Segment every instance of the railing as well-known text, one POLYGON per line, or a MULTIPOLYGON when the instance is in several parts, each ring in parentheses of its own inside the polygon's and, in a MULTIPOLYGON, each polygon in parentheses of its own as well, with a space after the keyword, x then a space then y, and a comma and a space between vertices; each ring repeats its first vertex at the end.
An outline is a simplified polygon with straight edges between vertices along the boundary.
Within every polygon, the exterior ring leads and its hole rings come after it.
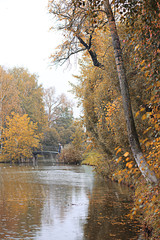
POLYGON ((53 151, 57 152, 58 150, 58 145, 57 147, 51 146, 42 146, 42 149, 40 150, 45 151, 53 151))
POLYGON ((58 153, 57 149, 55 147, 51 146, 44 146, 42 147, 40 148, 42 149, 35 149, 37 150, 34 149, 32 153, 33 153, 33 158, 36 159, 37 157, 37 155, 41 155, 45 156, 43 155, 48 156, 52 156, 52 157, 57 155, 58 153))

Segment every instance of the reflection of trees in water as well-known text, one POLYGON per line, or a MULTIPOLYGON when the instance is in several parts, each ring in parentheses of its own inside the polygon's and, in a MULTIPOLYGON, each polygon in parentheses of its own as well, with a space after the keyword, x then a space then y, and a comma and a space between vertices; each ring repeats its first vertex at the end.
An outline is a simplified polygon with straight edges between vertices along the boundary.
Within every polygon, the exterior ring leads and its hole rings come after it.
POLYGON ((52 178, 48 174, 48 178, 46 181, 46 185, 48 180, 49 181, 47 197, 44 205, 43 212, 43 223, 46 224, 54 224, 54 219, 59 219, 62 221, 64 221, 71 209, 75 206, 80 204, 83 205, 88 204, 87 194, 92 184, 92 180, 88 178, 88 180, 85 174, 83 175, 84 171, 80 174, 76 172, 77 171, 77 167, 75 167, 75 171, 73 166, 71 166, 72 171, 69 171, 70 166, 66 172, 63 168, 63 170, 52 173, 52 178))
POLYGON ((113 240, 120 239, 136 239, 137 234, 138 230, 137 222, 135 220, 131 220, 126 216, 129 212, 132 206, 130 194, 130 190, 126 187, 123 187, 115 183, 110 182, 106 183, 96 181, 93 190, 92 194, 90 198, 88 217, 87 221, 84 227, 84 235, 86 240, 102 240, 115 239, 113 240))
POLYGON ((41 232, 42 225, 53 226, 51 227, 57 226, 55 221, 59 218, 59 222, 68 221, 68 217, 72 217, 71 212, 78 215, 75 216, 77 217, 81 216, 81 212, 76 212, 80 205, 82 212, 85 216, 84 211, 87 215, 88 198, 87 200, 86 194, 92 186, 92 179, 84 173, 84 169, 80 167, 72 167, 67 166, 62 168, 50 166, 38 167, 34 169, 30 166, 6 166, 5 168, 1 164, 0 199, 0 215, 2 222, 0 226, 0 239, 7 239, 7 234, 9 239, 16 239, 19 237, 23 239, 32 238, 41 232))
POLYGON ((59 187, 54 186, 50 186, 50 188, 44 205, 43 210, 44 214, 43 215, 43 223, 49 225, 47 224, 52 225, 54 224, 54 219, 61 219, 63 222, 69 210, 72 206, 73 199, 75 199, 78 194, 79 190, 79 188, 74 189, 74 187, 62 186, 58 188, 59 187))
POLYGON ((83 168, 79 167, 68 167, 58 168, 47 167, 40 169, 31 169, 31 167, 8 167, 4 168, 1 164, 0 191, 0 216, 1 220, 0 229, 0 239, 18 239, 19 236, 22 239, 32 238, 36 235, 41 233, 41 228, 45 225, 53 227, 57 227, 57 220, 61 227, 61 222, 74 220, 72 221, 73 225, 75 221, 72 213, 76 214, 78 224, 80 224, 79 231, 83 233, 82 227, 84 226, 85 240, 126 239, 134 239, 137 231, 136 222, 131 221, 124 215, 128 214, 132 204, 131 203, 130 193, 129 189, 110 182, 106 183, 98 180, 93 181, 93 178, 85 173, 83 168), (88 217, 85 225, 83 225, 87 214, 87 208, 88 210, 88 217), (88 200, 89 202, 89 210, 88 207, 88 200), (83 214, 80 213, 82 209, 83 214))
POLYGON ((27 167, 23 168, 14 167, 14 166, 10 167, 8 166, 4 168, 1 164, 0 199, 0 217, 1 221, 0 228, 0 239, 17 239, 19 236, 23 239, 28 237, 32 237, 34 234, 35 224, 37 229, 40 227, 41 211, 44 199, 39 197, 40 195, 41 189, 40 185, 36 184, 36 187, 33 183, 33 175, 27 172, 27 167), (34 230, 30 227, 34 225, 34 230))

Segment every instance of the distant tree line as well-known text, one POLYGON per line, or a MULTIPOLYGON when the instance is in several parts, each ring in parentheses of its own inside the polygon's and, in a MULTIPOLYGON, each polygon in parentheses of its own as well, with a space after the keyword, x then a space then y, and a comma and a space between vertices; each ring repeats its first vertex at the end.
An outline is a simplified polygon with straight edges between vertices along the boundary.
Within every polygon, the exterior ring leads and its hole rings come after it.
POLYGON ((1 158, 12 161, 25 161, 30 158, 32 158, 32 151, 41 148, 51 148, 58 151, 58 145, 60 142, 63 146, 70 143, 73 139, 72 135, 76 130, 76 126, 74 125, 73 110, 73 104, 67 98, 64 93, 59 96, 56 96, 55 88, 53 87, 44 90, 42 86, 38 84, 38 76, 35 74, 31 74, 27 69, 21 68, 5 69, 0 67, 0 123, 1 129, 0 133, 1 139, 1 158))

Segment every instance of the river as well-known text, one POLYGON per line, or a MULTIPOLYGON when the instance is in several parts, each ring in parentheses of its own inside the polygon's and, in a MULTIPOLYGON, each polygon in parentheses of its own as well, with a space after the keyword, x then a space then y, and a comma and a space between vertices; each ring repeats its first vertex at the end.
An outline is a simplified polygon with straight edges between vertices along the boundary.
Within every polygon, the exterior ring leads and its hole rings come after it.
POLYGON ((131 196, 132 192, 129 188, 110 181, 106 182, 95 174, 90 166, 83 166, 55 165, 51 162, 43 162, 34 167, 30 165, 14 165, 0 164, 0 240, 113 240, 125 240, 138 239, 139 233, 139 227, 136 220, 132 220, 127 216, 132 206, 131 196))

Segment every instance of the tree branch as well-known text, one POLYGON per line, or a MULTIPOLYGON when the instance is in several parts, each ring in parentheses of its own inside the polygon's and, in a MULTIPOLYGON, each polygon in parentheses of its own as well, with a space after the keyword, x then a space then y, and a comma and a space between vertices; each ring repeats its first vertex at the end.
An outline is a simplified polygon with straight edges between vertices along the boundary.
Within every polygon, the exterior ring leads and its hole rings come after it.
POLYGON ((77 36, 77 37, 80 42, 86 49, 90 55, 92 59, 94 66, 98 67, 103 69, 104 67, 104 65, 103 65, 98 61, 96 52, 92 50, 91 49, 91 41, 92 37, 90 34, 90 38, 89 45, 86 43, 84 41, 80 36, 77 36))

